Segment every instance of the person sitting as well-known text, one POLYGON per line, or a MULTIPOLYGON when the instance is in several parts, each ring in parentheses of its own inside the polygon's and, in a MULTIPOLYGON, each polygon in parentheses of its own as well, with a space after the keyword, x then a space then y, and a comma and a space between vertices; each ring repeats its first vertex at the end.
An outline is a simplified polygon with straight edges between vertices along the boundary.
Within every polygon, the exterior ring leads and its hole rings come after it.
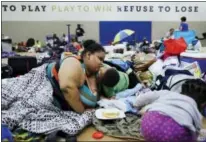
POLYGON ((72 38, 71 41, 72 45, 77 49, 78 52, 81 48, 81 45, 77 42, 76 42, 75 38, 72 38))
POLYGON ((185 17, 181 17, 181 22, 179 28, 180 31, 188 31, 189 30, 189 26, 187 22, 186 23, 187 18, 185 17))
MULTIPOLYGON (((29 48, 34 46, 35 44, 35 39, 33 38, 29 38, 26 43, 26 47, 28 47, 29 48)), ((23 43, 23 42, 22 41, 22 43, 23 43)))
POLYGON ((63 46, 67 45, 68 41, 68 38, 64 33, 61 38, 61 46, 63 46))
POLYGON ((174 30, 175 32, 174 28, 172 28, 168 31, 170 32, 167 32, 166 37, 166 39, 174 39, 174 30))
POLYGON ((151 46, 150 45, 150 44, 148 40, 144 37, 143 40, 142 44, 141 42, 139 47, 140 51, 144 51, 151 46))

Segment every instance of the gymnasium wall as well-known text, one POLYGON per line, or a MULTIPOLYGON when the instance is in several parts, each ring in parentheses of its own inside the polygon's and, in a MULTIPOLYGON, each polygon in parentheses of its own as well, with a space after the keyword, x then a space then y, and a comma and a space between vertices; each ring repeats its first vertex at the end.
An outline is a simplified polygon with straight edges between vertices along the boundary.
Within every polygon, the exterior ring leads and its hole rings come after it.
POLYGON ((180 23, 180 19, 182 16, 186 16, 191 29, 196 30, 198 36, 201 36, 202 32, 206 32, 206 2, 2 2, 2 34, 11 36, 14 42, 26 41, 29 37, 33 37, 39 40, 44 41, 47 34, 57 33, 60 37, 63 33, 67 33, 67 24, 71 24, 71 34, 75 34, 75 31, 77 24, 82 24, 86 33, 85 36, 86 39, 94 39, 103 43, 107 43, 112 40, 116 32, 124 28, 130 28, 135 30, 137 40, 141 40, 144 36, 151 40, 158 39, 165 35, 170 28, 178 28, 180 23))
MULTIPOLYGON (((75 30, 78 23, 82 24, 85 31, 86 32, 85 37, 87 39, 93 39, 99 42, 101 41, 104 43, 108 41, 109 41, 109 37, 112 40, 115 33, 109 30, 113 29, 113 27, 109 27, 108 29, 105 29, 105 25, 102 30, 102 28, 100 28, 101 22, 91 21, 84 22, 80 21, 79 22, 71 21, 66 22, 66 21, 62 22, 58 21, 51 21, 53 22, 44 21, 38 22, 40 21, 3 21, 2 24, 2 34, 6 35, 11 36, 14 42, 18 42, 27 40, 29 37, 33 37, 38 40, 43 41, 45 40, 45 35, 53 33, 57 33, 60 37, 63 33, 67 33, 67 23, 71 24, 70 29, 71 34, 75 34, 75 30), (106 36, 107 33, 112 33, 106 36), (103 37, 100 39, 101 35, 103 37)), ((151 28, 147 25, 144 27, 149 27, 149 29, 146 29, 147 30, 146 35, 150 35, 149 39, 153 40, 158 39, 165 35, 168 30, 173 27, 174 28, 178 28, 179 24, 179 22, 169 22, 165 21, 167 22, 151 22, 151 28), (148 34, 148 30, 149 30, 150 33, 148 34)), ((206 22, 202 21, 203 22, 193 22, 189 21, 190 29, 195 29, 197 33, 198 36, 202 36, 202 32, 206 32, 206 22)), ((142 28, 137 26, 136 35, 138 39, 140 39, 144 36, 147 36, 144 34, 139 35, 138 28, 142 28)), ((114 27, 115 32, 116 32, 118 27, 114 27)), ((125 26, 127 27, 127 25, 132 22, 129 21, 125 26)), ((113 24, 110 22, 106 22, 111 24, 113 24)), ((203 44, 206 46, 206 43, 203 44)), ((138 23, 137 20, 136 23, 138 23)), ((142 34, 142 29, 141 32, 142 34)))
POLYGON ((11 36, 14 42, 24 41, 31 37, 32 37, 41 41, 45 41, 45 35, 55 33, 59 36, 61 37, 63 33, 67 34, 68 33, 68 29, 66 25, 68 24, 72 25, 70 27, 70 32, 71 34, 75 34, 75 30, 77 26, 79 23, 83 25, 82 27, 83 27, 86 33, 85 36, 85 38, 93 39, 97 41, 99 41, 99 22, 93 22, 89 21, 87 22, 63 21, 65 22, 57 21, 4 21, 2 23, 2 34, 6 35, 11 36))

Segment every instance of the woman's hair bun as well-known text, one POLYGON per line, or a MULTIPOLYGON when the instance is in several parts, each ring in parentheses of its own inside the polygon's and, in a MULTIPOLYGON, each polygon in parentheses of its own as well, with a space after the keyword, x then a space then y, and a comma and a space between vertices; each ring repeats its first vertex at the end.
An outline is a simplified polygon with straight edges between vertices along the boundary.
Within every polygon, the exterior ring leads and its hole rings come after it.
POLYGON ((94 40, 89 39, 89 40, 84 41, 83 44, 84 48, 87 48, 91 45, 97 42, 94 40))

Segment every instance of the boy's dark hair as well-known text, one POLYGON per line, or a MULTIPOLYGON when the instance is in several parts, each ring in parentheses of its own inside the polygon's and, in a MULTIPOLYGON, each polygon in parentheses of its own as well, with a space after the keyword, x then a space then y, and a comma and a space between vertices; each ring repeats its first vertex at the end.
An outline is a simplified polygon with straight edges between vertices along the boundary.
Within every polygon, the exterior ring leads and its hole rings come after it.
POLYGON ((186 17, 182 16, 184 17, 181 17, 181 21, 184 22, 186 22, 187 18, 186 20, 186 17))
POLYGON ((191 79, 187 81, 182 85, 182 91, 181 93, 190 97, 194 99, 197 104, 199 111, 201 112, 203 111, 203 107, 202 105, 206 103, 206 83, 200 79, 191 79))
POLYGON ((119 82, 120 78, 119 74, 117 70, 113 68, 111 68, 107 70, 106 71, 102 79, 102 84, 108 87, 113 87, 119 82))

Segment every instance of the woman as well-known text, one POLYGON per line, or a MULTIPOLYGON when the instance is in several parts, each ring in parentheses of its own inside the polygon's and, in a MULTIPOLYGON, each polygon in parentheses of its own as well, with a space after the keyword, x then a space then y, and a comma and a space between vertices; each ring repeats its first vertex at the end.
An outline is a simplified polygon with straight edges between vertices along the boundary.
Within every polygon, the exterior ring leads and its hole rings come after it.
POLYGON ((96 76, 103 61, 105 56, 105 50, 100 44, 95 43, 84 48, 81 61, 73 57, 68 57, 58 63, 45 64, 39 67, 33 69, 28 73, 22 76, 14 78, 4 79, 2 81, 2 124, 6 124, 11 129, 19 127, 30 132, 39 133, 48 133, 55 130, 60 130, 70 135, 74 135, 81 131, 85 126, 91 123, 93 112, 91 111, 86 111, 87 108, 95 107, 96 102, 98 98, 98 90, 96 82, 96 76), (88 88, 84 83, 88 84, 88 88))
POLYGON ((62 109, 71 109, 79 113, 85 112, 84 111, 86 107, 94 107, 96 107, 95 106, 98 99, 97 93, 98 95, 98 88, 97 83, 96 76, 99 70, 102 65, 105 55, 105 51, 103 47, 97 43, 93 43, 83 50, 81 57, 82 61, 80 61, 74 56, 70 56, 64 59, 58 63, 52 63, 48 65, 47 70, 47 74, 56 92, 55 96, 60 105, 62 105, 62 109), (62 104, 65 99, 67 104, 62 104))

